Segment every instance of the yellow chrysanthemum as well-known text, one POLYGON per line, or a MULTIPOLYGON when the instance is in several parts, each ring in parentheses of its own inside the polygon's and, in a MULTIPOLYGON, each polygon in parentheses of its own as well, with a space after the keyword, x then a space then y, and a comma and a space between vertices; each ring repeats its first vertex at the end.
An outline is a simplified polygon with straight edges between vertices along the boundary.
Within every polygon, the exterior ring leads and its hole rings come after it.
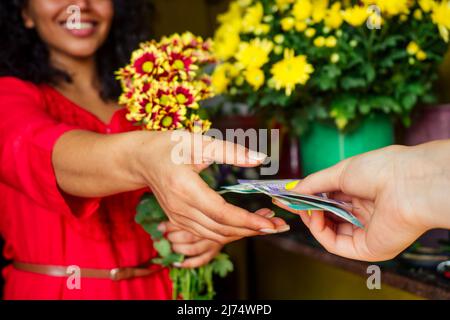
POLYGON ((421 10, 420 9, 416 9, 413 14, 414 18, 417 20, 422 20, 423 16, 423 14, 421 10))
POLYGON ((231 81, 229 74, 229 72, 231 65, 228 63, 223 63, 225 64, 218 65, 215 69, 213 73, 211 78, 211 82, 212 86, 217 94, 220 94, 225 93, 231 81))
POLYGON ((334 64, 338 62, 339 62, 340 58, 340 57, 338 53, 333 53, 330 58, 330 61, 334 64))
POLYGON ((299 32, 302 32, 307 29, 308 25, 303 21, 297 21, 295 25, 295 30, 299 32))
POLYGON ((241 21, 242 17, 243 11, 242 7, 236 2, 232 2, 229 7, 228 11, 224 13, 219 15, 217 19, 222 24, 224 24, 237 21, 241 21))
POLYGON ((385 14, 390 16, 394 16, 402 14, 409 14, 409 10, 413 2, 409 0, 366 0, 363 2, 367 5, 375 5, 379 7, 381 11, 382 14, 385 14))
POLYGON ((325 42, 325 46, 330 47, 328 48, 332 48, 336 46, 337 44, 337 40, 334 36, 330 36, 326 38, 325 42))
POLYGON ((294 18, 292 17, 284 17, 280 22, 281 26, 284 32, 285 31, 289 31, 293 29, 295 25, 296 22, 294 18))
POLYGON ((289 6, 295 2, 295 0, 276 0, 276 7, 282 12, 286 11, 289 7, 289 6))
POLYGON ((307 29, 306 29, 305 33, 306 37, 311 38, 315 36, 316 32, 317 31, 313 28, 309 28, 307 29))
POLYGON ((313 8, 312 14, 312 18, 313 22, 318 23, 319 23, 325 18, 326 14, 327 14, 329 1, 327 0, 312 0, 313 8))
POLYGON ((416 57, 419 61, 423 61, 427 59, 427 55, 424 51, 420 50, 421 51, 417 52, 416 57))
POLYGON ((313 42, 314 46, 319 47, 323 47, 325 45, 326 41, 326 39, 322 36, 320 36, 316 38, 313 42))
POLYGON ((412 41, 408 44, 406 50, 409 55, 414 55, 419 52, 420 48, 416 42, 412 41))
POLYGON ((249 69, 244 73, 245 79, 253 88, 254 90, 258 90, 264 83, 265 81, 265 77, 264 73, 261 69, 251 68, 253 69, 249 69))
POLYGON ((284 49, 283 47, 284 46, 278 45, 274 47, 274 52, 275 54, 280 55, 282 54, 284 49))
POLYGON ((241 40, 239 34, 239 26, 234 23, 228 23, 220 26, 217 30, 214 37, 214 52, 217 58, 222 60, 226 60, 234 56, 238 50, 239 46, 241 40))
POLYGON ((261 24, 255 29, 254 34, 257 35, 264 35, 270 32, 270 28, 271 28, 269 24, 261 24))
POLYGON ((282 44, 284 42, 285 38, 283 34, 277 34, 274 38, 274 42, 277 44, 282 44))
POLYGON ((254 32, 261 25, 264 14, 264 10, 263 6, 261 2, 257 2, 254 6, 248 7, 244 15, 242 22, 242 26, 243 32, 250 33, 250 32, 254 32))
POLYGON ((435 5, 436 3, 436 1, 432 0, 419 0, 419 5, 424 12, 430 12, 435 5))
POLYGON ((260 68, 264 65, 269 61, 269 55, 273 48, 274 44, 270 41, 265 39, 263 40, 257 38, 249 42, 245 42, 240 44, 239 50, 236 56, 238 63, 245 69, 256 68, 260 68))
POLYGON ((310 0, 297 0, 294 5, 292 11, 292 15, 296 18, 294 19, 302 21, 307 19, 311 16, 313 8, 312 4, 310 0))
POLYGON ((295 56, 295 53, 293 49, 285 49, 284 59, 273 65, 271 72, 273 76, 271 80, 274 86, 277 90, 285 89, 286 95, 290 96, 297 85, 301 84, 302 85, 306 84, 314 70, 313 66, 307 62, 307 57, 304 55, 295 56))
POLYGON ((247 7, 251 5, 253 0, 238 0, 237 2, 239 5, 240 6, 243 8, 247 7))
POLYGON ((360 26, 365 23, 369 15, 369 13, 367 9, 367 7, 355 6, 345 10, 343 13, 343 17, 346 22, 351 25, 356 27, 360 26))
POLYGON ((431 15, 433 23, 437 25, 440 33, 445 42, 448 42, 449 38, 450 22, 450 1, 442 1, 442 2, 434 6, 433 5, 432 11, 432 15, 431 15))
POLYGON ((332 29, 337 29, 342 25, 343 21, 343 20, 341 12, 341 3, 339 2, 335 2, 328 11, 325 17, 324 21, 326 26, 332 29))

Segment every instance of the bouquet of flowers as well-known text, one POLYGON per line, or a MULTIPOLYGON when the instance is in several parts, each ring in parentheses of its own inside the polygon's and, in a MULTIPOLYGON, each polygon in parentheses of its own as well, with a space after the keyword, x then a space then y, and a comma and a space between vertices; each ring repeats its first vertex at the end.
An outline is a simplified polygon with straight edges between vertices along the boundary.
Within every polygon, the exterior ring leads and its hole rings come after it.
POLYGON ((300 135, 309 122, 318 119, 333 120, 338 128, 344 129, 369 113, 383 113, 393 115, 408 125, 412 109, 419 103, 425 104, 433 102, 432 84, 437 77, 437 68, 448 47, 450 24, 450 0, 341 0, 234 0, 226 13, 219 16, 220 25, 216 32, 214 44, 216 55, 222 62, 215 70, 212 81, 217 91, 232 99, 244 100, 256 110, 268 112, 293 128, 300 135))
MULTIPOLYGON (((165 37, 159 41, 150 41, 141 44, 139 49, 133 52, 130 64, 121 69, 117 73, 117 79, 121 81, 123 92, 118 102, 128 109, 127 119, 146 130, 164 131, 182 129, 197 133, 204 133, 210 128, 211 124, 202 114, 199 102, 214 96, 210 83, 210 76, 203 72, 204 67, 215 61, 211 49, 211 42, 195 36, 189 32, 184 34, 165 37)), ((173 285, 173 299, 212 299, 214 295, 213 280, 213 275, 217 274, 223 277, 232 270, 233 266, 226 254, 221 253, 211 262, 207 265, 196 269, 181 269, 173 267, 173 263, 183 261, 183 256, 172 252, 170 243, 158 229, 158 224, 168 219, 154 196, 146 193, 138 206, 136 220, 151 236, 154 242, 154 246, 159 255, 153 262, 170 268, 170 274, 173 285)), ((211 175, 206 175, 204 179, 211 182, 211 175)))

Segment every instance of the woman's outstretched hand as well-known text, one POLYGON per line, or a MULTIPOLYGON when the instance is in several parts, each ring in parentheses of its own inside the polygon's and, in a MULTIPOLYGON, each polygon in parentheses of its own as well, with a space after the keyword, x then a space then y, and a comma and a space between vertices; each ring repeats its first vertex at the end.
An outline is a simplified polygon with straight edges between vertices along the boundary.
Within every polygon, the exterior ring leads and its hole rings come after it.
POLYGON ((88 198, 103 197, 150 187, 173 224, 197 235, 224 244, 243 237, 282 232, 290 229, 281 219, 266 218, 229 204, 200 178, 199 173, 214 162, 223 163, 244 167, 260 166, 267 156, 249 150, 241 146, 204 136, 181 131, 157 132, 136 131, 111 135, 106 135, 78 130, 74 130, 63 134, 57 142, 52 156, 52 160, 58 184, 61 190, 73 196, 88 198))
MULTIPOLYGON (((309 176, 295 186, 286 187, 295 192, 306 194, 315 194, 329 191, 335 198, 351 202, 355 208, 353 212, 365 226, 363 230, 345 222, 336 222, 325 216, 323 212, 312 212, 311 216, 304 212, 296 212, 317 240, 330 252, 348 258, 366 261, 379 261, 391 259, 396 256, 409 246, 426 231, 435 228, 450 228, 450 198, 448 193, 450 189, 450 141, 442 141, 423 145, 418 147, 405 147, 395 146, 372 152, 346 160, 333 167, 309 176)), ((287 208, 278 202, 279 207, 287 208)))
POLYGON ((282 232, 289 230, 289 226, 279 219, 266 217, 252 213, 227 203, 219 194, 209 188, 207 184, 200 178, 199 173, 213 163, 224 163, 242 167, 253 167, 261 165, 267 156, 249 150, 239 145, 185 132, 154 133, 139 149, 138 157, 140 172, 145 183, 151 187, 159 202, 173 224, 198 236, 224 244, 243 237, 282 232))

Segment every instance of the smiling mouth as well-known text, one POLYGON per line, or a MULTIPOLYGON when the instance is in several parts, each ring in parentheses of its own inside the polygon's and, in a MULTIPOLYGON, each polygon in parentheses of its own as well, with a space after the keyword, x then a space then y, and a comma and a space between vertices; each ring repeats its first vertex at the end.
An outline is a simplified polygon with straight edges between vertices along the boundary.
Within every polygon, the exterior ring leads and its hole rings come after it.
POLYGON ((78 37, 88 37, 94 34, 97 28, 98 24, 98 22, 94 21, 78 21, 80 22, 67 20, 66 21, 62 21, 58 24, 73 36, 78 37))
POLYGON ((90 21, 72 22, 68 20, 66 21, 61 21, 60 24, 63 28, 70 30, 87 30, 95 28, 98 24, 98 23, 94 21, 90 21))

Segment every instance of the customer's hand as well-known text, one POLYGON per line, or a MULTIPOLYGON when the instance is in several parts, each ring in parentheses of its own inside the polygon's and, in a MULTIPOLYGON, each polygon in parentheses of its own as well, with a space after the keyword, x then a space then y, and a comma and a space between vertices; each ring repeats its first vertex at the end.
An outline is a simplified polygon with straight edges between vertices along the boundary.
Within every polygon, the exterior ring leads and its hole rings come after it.
POLYGON ((325 216, 323 212, 312 212, 311 217, 305 212, 297 212, 317 240, 330 252, 348 258, 369 261, 379 261, 391 259, 409 246, 426 231, 433 228, 450 228, 450 141, 442 141, 415 147, 405 147, 395 146, 372 152, 346 160, 333 167, 309 176, 295 187, 293 191, 305 194, 314 194, 322 192, 332 192, 335 198, 351 202, 354 207, 353 213, 361 220, 366 228, 360 229, 346 222, 337 222, 325 216))
POLYGON ((151 187, 159 202, 173 224, 198 236, 212 240, 222 244, 244 237, 288 231, 289 226, 279 220, 270 219, 247 211, 227 203, 222 197, 212 190, 208 186, 199 176, 199 172, 205 169, 213 162, 229 164, 244 167, 251 167, 258 166, 265 160, 266 156, 249 150, 241 146, 207 137, 178 132, 176 134, 182 141, 173 141, 173 132, 144 133, 152 135, 138 148, 137 158, 138 164, 138 171, 146 185, 151 187), (185 163, 179 163, 181 159, 177 159, 180 150, 184 151, 185 163), (203 144, 198 148, 192 147, 194 139, 203 144))

